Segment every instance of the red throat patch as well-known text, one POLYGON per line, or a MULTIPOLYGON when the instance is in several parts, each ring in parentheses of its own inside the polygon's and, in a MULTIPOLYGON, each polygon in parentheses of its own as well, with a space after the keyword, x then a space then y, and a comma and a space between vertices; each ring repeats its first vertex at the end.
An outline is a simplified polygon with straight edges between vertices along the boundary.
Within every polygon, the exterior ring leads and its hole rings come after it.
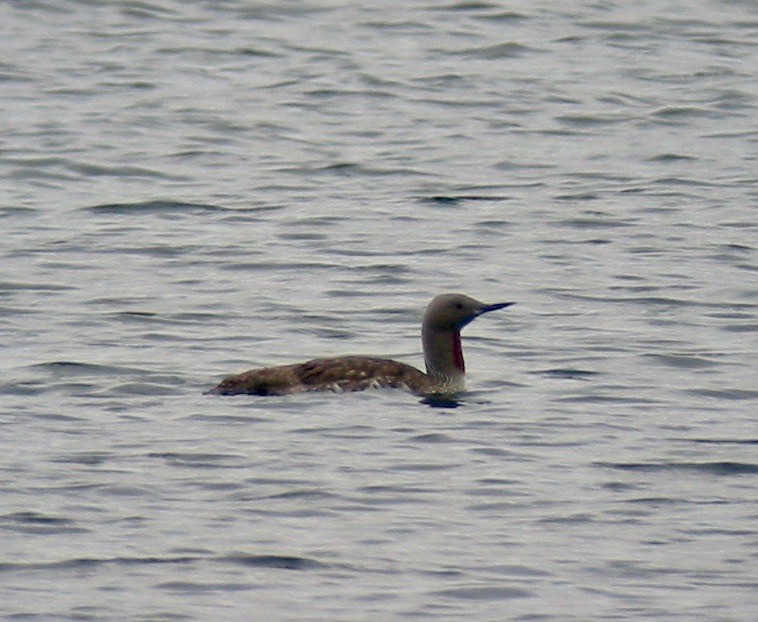
POLYGON ((465 373, 465 366, 463 356, 461 340, 460 333, 457 331, 453 331, 453 342, 452 346, 453 352, 453 357, 455 366, 461 373, 465 373))

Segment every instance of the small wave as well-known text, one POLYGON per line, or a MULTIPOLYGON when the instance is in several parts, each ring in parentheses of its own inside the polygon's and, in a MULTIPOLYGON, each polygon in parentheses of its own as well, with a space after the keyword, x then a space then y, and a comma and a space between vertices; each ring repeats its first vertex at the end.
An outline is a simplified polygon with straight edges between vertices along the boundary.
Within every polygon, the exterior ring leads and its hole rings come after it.
POLYGON ((113 458, 114 454, 111 452, 82 451, 51 458, 51 462, 55 463, 72 464, 78 464, 92 466, 101 465, 113 458))
POLYGON ((169 212, 174 213, 178 211, 186 212, 213 211, 223 210, 224 208, 209 204, 193 203, 165 200, 153 200, 130 203, 117 203, 103 204, 85 207, 84 210, 99 213, 132 215, 137 214, 148 214, 169 212))
POLYGON ((629 219, 620 219, 601 214, 564 219, 557 222, 557 226, 564 226, 576 229, 596 229, 615 228, 632 226, 633 222, 629 219))
POLYGON ((202 562, 217 562, 265 568, 277 568, 291 570, 302 570, 326 567, 323 563, 310 558, 286 555, 232 553, 227 555, 215 556, 196 555, 129 557, 99 558, 75 558, 48 562, 32 563, 0 563, 0 572, 16 572, 33 570, 50 570, 54 571, 65 570, 91 569, 103 566, 134 566, 167 565, 181 565, 202 562))
POLYGON ((71 171, 88 177, 109 176, 120 178, 134 177, 145 178, 171 179, 181 181, 185 178, 169 175, 160 171, 143 167, 126 165, 114 166, 107 166, 83 162, 75 162, 67 161, 66 168, 71 171))
POLYGON ((708 444, 726 444, 747 445, 758 444, 758 439, 702 439, 695 438, 691 439, 681 439, 690 442, 708 444))
POLYGON ((63 570, 76 570, 94 568, 107 565, 126 566, 162 564, 184 564, 193 562, 206 558, 187 556, 177 557, 146 557, 124 558, 75 558, 42 563, 0 563, 0 572, 11 572, 16 573, 21 571, 48 570, 56 571, 63 570))
POLYGON ((38 394, 43 392, 64 390, 69 393, 78 395, 103 396, 107 395, 136 396, 173 395, 187 379, 178 376, 158 373, 147 369, 73 361, 61 360, 39 363, 28 367, 34 371, 34 380, 20 381, 0 386, 0 393, 21 394, 38 394), (107 380, 111 381, 107 384, 103 384, 107 380), (44 377, 40 378, 40 371, 44 377))
POLYGON ((223 561, 239 565, 267 568, 275 568, 291 570, 304 570, 324 567, 326 565, 313 559, 298 556, 278 555, 267 555, 255 554, 235 553, 224 556, 221 561, 223 561))
POLYGON ((56 292, 61 291, 73 290, 77 288, 72 286, 53 283, 38 283, 16 282, 4 281, 0 283, 0 292, 31 291, 40 291, 45 292, 52 291, 56 292))
POLYGON ((429 203, 437 205, 456 205, 468 202, 499 202, 508 200, 509 197, 501 195, 488 195, 466 194, 451 194, 449 195, 435 195, 418 197, 418 201, 424 203, 429 203))
POLYGON ((413 442, 428 443, 435 444, 442 443, 446 443, 457 442, 452 437, 447 434, 441 433, 428 433, 426 434, 422 434, 411 437, 409 440, 413 442))
POLYGON ((23 511, 5 515, 0 518, 4 522, 14 522, 24 524, 66 525, 71 524, 72 521, 69 519, 51 516, 32 511, 23 511))
POLYGON ((435 595, 445 598, 449 598, 465 600, 508 600, 516 598, 524 598, 532 596, 532 592, 523 589, 511 587, 491 586, 474 586, 470 587, 462 587, 452 588, 435 592, 435 595))
POLYGON ((612 114, 602 114, 598 113, 586 114, 563 114, 555 116, 555 120, 559 123, 574 127, 603 126, 624 123, 632 120, 632 115, 614 113, 612 114))
POLYGON ((76 521, 66 517, 54 516, 33 511, 22 511, 0 516, 0 525, 5 530, 16 532, 31 534, 53 534, 86 533, 88 530, 77 525, 76 521))
POLYGON ((58 377, 67 377, 85 375, 119 375, 141 373, 143 371, 136 368, 132 368, 71 361, 62 360, 58 361, 51 361, 32 365, 31 368, 47 371, 58 377))
POLYGON ((177 394, 176 386, 172 384, 168 386, 163 384, 159 384, 154 382, 140 381, 141 382, 127 382, 112 386, 107 389, 107 395, 136 396, 154 396, 161 395, 165 396, 177 394))
POLYGON ((665 163, 683 161, 693 161, 697 159, 693 156, 686 155, 682 154, 673 153, 665 152, 667 153, 662 153, 647 159, 648 162, 660 162, 665 163))
POLYGON ((250 583, 228 582, 204 582, 180 580, 164 581, 157 585, 158 588, 178 593, 182 593, 194 595, 205 592, 216 593, 220 592, 243 591, 252 589, 250 583))
POLYGON ((717 366, 719 363, 702 357, 690 355, 676 354, 646 354, 645 357, 669 367, 684 369, 693 369, 717 366))
POLYGON ((720 390, 714 389, 692 389, 685 392, 689 394, 698 397, 734 400, 740 401, 745 400, 751 401, 758 398, 758 391, 753 390, 731 389, 720 390))
POLYGON ((231 454, 218 454, 198 452, 152 452, 147 455, 152 458, 165 460, 168 465, 195 468, 236 468, 242 456, 231 454))
POLYGON ((540 50, 528 46, 513 42, 506 42, 504 43, 488 46, 467 49, 459 51, 458 54, 465 57, 492 60, 512 58, 518 58, 522 56, 539 52, 540 50))
POLYGON ((659 472, 672 471, 681 471, 700 472, 713 475, 733 475, 758 474, 758 464, 728 461, 718 461, 714 462, 661 462, 655 463, 633 462, 627 463, 605 462, 596 462, 595 465, 604 468, 609 468, 628 471, 659 472))
POLYGON ((569 379, 582 380, 600 375, 600 372, 575 368, 549 368, 551 369, 537 370, 529 373, 550 377, 569 379))
POLYGON ((677 119, 708 116, 713 116, 715 113, 705 108, 692 106, 665 106, 655 110, 652 114, 652 116, 660 119, 677 119))

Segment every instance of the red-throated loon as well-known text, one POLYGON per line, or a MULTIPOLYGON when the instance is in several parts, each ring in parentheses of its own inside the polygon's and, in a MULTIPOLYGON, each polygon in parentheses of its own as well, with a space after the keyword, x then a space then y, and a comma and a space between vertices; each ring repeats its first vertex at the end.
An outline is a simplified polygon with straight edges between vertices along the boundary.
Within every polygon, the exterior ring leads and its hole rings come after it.
POLYGON ((310 391, 323 391, 344 392, 384 387, 405 389, 421 395, 454 394, 465 389, 465 368, 461 343, 460 330, 482 314, 509 306, 513 302, 486 304, 461 294, 441 294, 432 299, 424 314, 422 325, 422 339, 426 373, 406 364, 389 359, 361 356, 345 356, 312 360, 304 363, 254 369, 227 378, 208 393, 225 395, 242 394, 267 395, 282 395, 310 391))

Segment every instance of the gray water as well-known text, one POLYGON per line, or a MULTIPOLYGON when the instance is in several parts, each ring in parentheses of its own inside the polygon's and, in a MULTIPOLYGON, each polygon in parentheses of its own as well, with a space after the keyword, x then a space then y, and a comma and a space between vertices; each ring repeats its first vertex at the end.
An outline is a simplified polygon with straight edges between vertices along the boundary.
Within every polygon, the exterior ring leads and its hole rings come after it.
POLYGON ((0 615, 9 620, 615 620, 752 621, 758 619, 757 163, 758 145, 758 7, 755 2, 224 2, 39 0, 0 3, 0 223, 0 615), (433 407, 404 392, 224 398, 202 394, 222 377, 251 367, 347 353, 384 355, 420 366, 419 320, 428 299, 442 291, 460 291, 490 302, 513 300, 516 306, 478 320, 463 334, 470 386, 455 408, 433 407))

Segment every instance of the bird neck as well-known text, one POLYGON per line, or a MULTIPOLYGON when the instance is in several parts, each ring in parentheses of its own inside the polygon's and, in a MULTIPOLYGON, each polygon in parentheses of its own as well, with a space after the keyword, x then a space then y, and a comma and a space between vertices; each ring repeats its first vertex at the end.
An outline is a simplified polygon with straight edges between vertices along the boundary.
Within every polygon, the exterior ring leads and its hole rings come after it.
POLYGON ((460 331, 456 329, 440 329, 425 325, 422 329, 422 338, 427 375, 431 378, 435 385, 439 385, 440 390, 451 392, 464 390, 465 366, 461 342, 460 331))

